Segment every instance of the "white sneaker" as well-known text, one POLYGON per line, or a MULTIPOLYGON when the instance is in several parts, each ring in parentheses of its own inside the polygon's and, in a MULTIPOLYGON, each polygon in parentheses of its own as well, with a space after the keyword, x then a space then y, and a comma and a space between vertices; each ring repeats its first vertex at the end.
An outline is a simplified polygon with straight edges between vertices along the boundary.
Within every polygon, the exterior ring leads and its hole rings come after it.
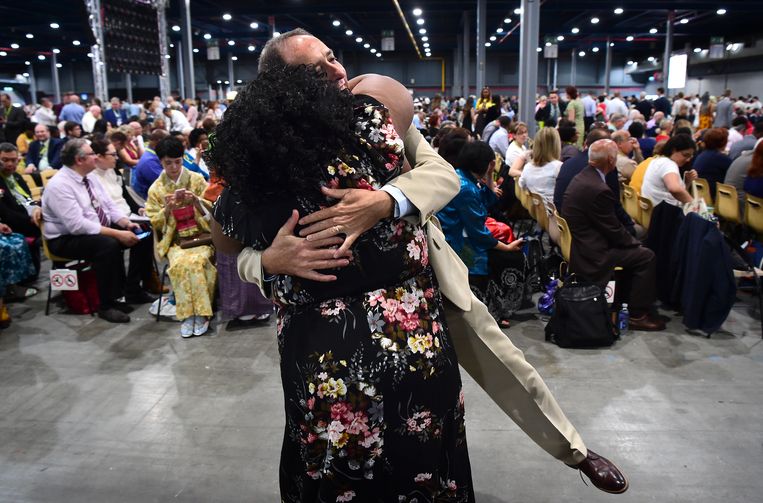
POLYGON ((180 332, 181 337, 186 338, 192 337, 194 334, 194 325, 195 317, 191 316, 182 321, 180 332))
POLYGON ((193 335, 198 336, 204 335, 208 331, 209 327, 209 319, 205 317, 201 316, 193 316, 194 320, 193 331, 193 335))

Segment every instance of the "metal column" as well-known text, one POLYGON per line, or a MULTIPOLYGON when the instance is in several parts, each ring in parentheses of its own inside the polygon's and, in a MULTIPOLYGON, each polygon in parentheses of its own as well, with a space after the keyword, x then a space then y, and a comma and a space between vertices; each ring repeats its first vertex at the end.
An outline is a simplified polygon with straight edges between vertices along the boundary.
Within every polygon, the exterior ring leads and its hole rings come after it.
POLYGON ((89 15, 88 20, 95 42, 90 49, 92 55, 91 59, 93 70, 94 92, 95 96, 100 99, 102 103, 108 102, 108 89, 107 70, 105 62, 105 56, 103 30, 103 23, 101 13, 101 4, 100 0, 85 0, 87 10, 89 15))
POLYGON ((52 80, 54 91, 54 101, 56 104, 61 103, 61 94, 59 76, 57 65, 57 53, 53 52, 50 59, 51 65, 51 72, 52 80))
POLYGON ((132 78, 131 73, 125 74, 126 93, 126 97, 127 101, 131 104, 133 104, 132 78))
POLYGON ((558 86, 558 58, 554 58, 553 63, 553 75, 552 90, 556 90, 558 86))
POLYGON ((182 98, 190 98, 192 99, 196 97, 195 74, 193 56, 192 30, 191 21, 190 0, 181 0, 181 35, 183 43, 183 62, 184 72, 185 92, 182 98))
POLYGON ((186 97, 186 88, 184 68, 183 61, 183 43, 179 41, 175 43, 176 53, 176 73, 177 77, 178 89, 181 99, 186 97))
POLYGON ((673 47, 674 24, 675 18, 675 11, 669 11, 666 26, 665 47, 663 59, 663 84, 667 91, 668 88, 669 74, 669 65, 673 47))
POLYGON ((37 86, 36 79, 33 67, 30 59, 30 63, 28 66, 30 89, 31 94, 33 103, 37 103, 38 99, 37 94, 37 86))
POLYGON ((477 93, 481 93, 482 88, 485 86, 485 54, 486 50, 485 46, 486 38, 486 0, 477 0, 477 11, 476 26, 477 30, 476 53, 476 85, 477 93))
POLYGON ((534 119, 538 74, 538 55, 537 50, 539 39, 540 0, 521 0, 520 31, 519 93, 519 114, 520 120, 526 123, 531 137, 535 136, 536 124, 534 119))
POLYGON ((610 92, 610 78, 612 62, 612 56, 611 37, 607 37, 606 44, 605 67, 605 73, 604 77, 605 87, 605 95, 609 96, 610 92))
POLYGON ((233 53, 228 53, 228 59, 227 63, 228 67, 228 79, 230 83, 229 90, 231 92, 234 88, 235 84, 234 72, 234 68, 233 53))
POLYGON ((452 90, 451 95, 454 97, 460 95, 462 88, 461 84, 462 70, 461 60, 462 58, 462 49, 463 39, 461 33, 457 37, 457 47, 454 51, 453 56, 453 73, 452 90))
POLYGON ((576 49, 571 50, 571 60, 570 81, 570 85, 575 87, 576 83, 576 57, 577 59, 576 49))
POLYGON ((169 55, 168 49, 167 34, 166 9, 168 0, 153 0, 153 6, 157 9, 157 14, 159 37, 159 43, 160 53, 162 57, 161 64, 161 75, 159 75, 159 82, 160 96, 163 103, 166 103, 171 93, 170 84, 170 80, 169 55))
POLYGON ((470 74, 469 42, 471 34, 470 25, 470 11, 464 11, 463 18, 463 79, 462 83, 463 89, 463 94, 466 99, 469 95, 470 85, 469 73, 470 74))

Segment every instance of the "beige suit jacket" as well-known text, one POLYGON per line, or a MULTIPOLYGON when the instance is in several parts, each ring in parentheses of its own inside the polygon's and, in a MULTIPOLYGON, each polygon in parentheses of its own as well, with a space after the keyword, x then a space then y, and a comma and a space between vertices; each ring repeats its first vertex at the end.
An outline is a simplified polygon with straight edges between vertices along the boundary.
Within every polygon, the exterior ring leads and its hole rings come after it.
MULTIPOLYGON (((566 417, 537 371, 526 360, 522 352, 512 344, 491 316, 484 304, 474 297, 469 286, 467 268, 446 241, 434 214, 447 204, 459 192, 460 182, 454 169, 436 153, 419 132, 412 125, 405 137, 405 156, 415 169, 392 180, 390 184, 400 189, 420 213, 407 217, 425 223, 428 236, 430 261, 440 286, 440 290, 446 299, 445 314, 459 363, 517 425, 546 452, 568 464, 576 464, 585 459, 587 451, 581 437, 566 417)), ((238 271, 242 280, 256 283, 266 296, 270 296, 269 283, 263 281, 264 275, 261 264, 261 252, 246 247, 238 256, 238 271)))

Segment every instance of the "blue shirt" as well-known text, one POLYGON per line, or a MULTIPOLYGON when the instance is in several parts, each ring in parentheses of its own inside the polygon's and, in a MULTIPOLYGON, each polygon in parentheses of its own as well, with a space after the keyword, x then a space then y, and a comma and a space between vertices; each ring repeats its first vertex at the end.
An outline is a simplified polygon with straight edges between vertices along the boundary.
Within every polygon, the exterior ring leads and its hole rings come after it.
POLYGON ((185 151, 183 157, 183 166, 190 171, 200 174, 204 177, 205 181, 209 181, 209 174, 204 171, 195 161, 188 151, 185 151))
POLYGON ((707 180, 710 187, 710 193, 714 197, 716 193, 716 183, 723 183, 727 172, 732 162, 731 158, 727 155, 716 150, 704 150, 695 158, 692 167, 696 170, 699 177, 707 180))
POLYGON ((81 124, 84 116, 85 112, 84 108, 80 105, 76 103, 69 103, 63 107, 59 116, 59 121, 71 121, 76 123, 81 124))
POLYGON ((132 187, 143 199, 147 199, 148 190, 153 183, 160 175, 163 169, 160 161, 155 152, 147 147, 145 153, 141 157, 138 163, 133 169, 131 176, 131 183, 132 187))
POLYGON ((481 186, 470 173, 457 169, 460 180, 460 190, 458 195, 440 211, 437 215, 448 243, 459 255, 467 266, 471 275, 488 275, 488 251, 496 246, 498 241, 486 227, 485 222, 488 215, 488 208, 495 203, 498 199, 494 192, 485 186, 481 186))

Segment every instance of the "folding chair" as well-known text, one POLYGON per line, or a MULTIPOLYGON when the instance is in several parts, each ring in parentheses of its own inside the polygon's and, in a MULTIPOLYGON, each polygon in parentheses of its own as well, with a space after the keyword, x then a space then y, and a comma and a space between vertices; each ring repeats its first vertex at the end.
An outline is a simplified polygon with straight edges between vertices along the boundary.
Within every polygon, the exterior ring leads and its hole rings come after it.
POLYGON ((703 198, 707 206, 714 206, 709 184, 707 180, 702 178, 698 178, 692 182, 692 188, 694 196, 703 198))
POLYGON ((715 212, 723 220, 733 224, 742 224, 742 218, 740 214, 740 207, 737 189, 732 185, 716 183, 716 203, 715 212))
POLYGON ((34 201, 40 201, 42 193, 42 188, 38 187, 34 180, 32 176, 28 174, 22 174, 21 176, 28 186, 31 192, 30 196, 31 196, 34 201))
POLYGON ((43 184, 43 188, 47 187, 47 185, 50 179, 57 174, 58 170, 54 169, 50 169, 44 170, 40 172, 40 176, 42 180, 43 184))

